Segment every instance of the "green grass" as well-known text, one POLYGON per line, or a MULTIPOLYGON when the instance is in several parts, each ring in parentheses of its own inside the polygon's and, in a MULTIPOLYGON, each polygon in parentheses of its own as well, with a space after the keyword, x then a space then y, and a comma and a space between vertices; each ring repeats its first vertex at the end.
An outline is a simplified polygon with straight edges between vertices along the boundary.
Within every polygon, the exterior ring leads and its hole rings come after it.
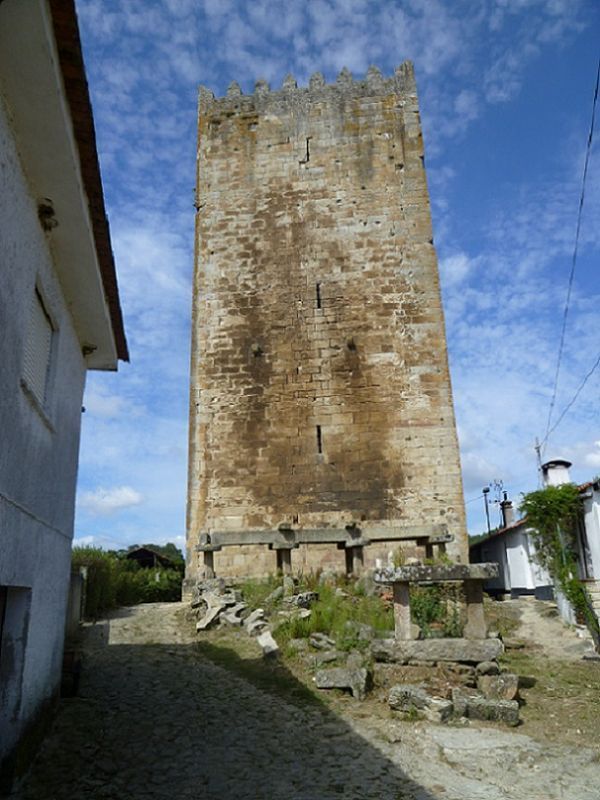
POLYGON ((428 638, 434 630, 438 630, 444 637, 461 637, 464 625, 464 616, 461 610, 463 606, 463 596, 461 588, 454 584, 437 584, 429 586, 411 586, 410 591, 412 621, 420 627, 423 637, 428 638))
POLYGON ((339 648, 344 650, 361 649, 364 645, 359 639, 356 631, 346 624, 352 621, 367 624, 379 632, 391 632, 393 628, 393 615, 391 609, 387 608, 379 597, 370 597, 353 593, 351 585, 344 584, 345 595, 336 594, 336 586, 327 584, 314 587, 308 581, 297 590, 302 591, 318 591, 320 599, 311 605, 311 616, 305 619, 293 618, 285 621, 277 626, 277 639, 284 645, 292 638, 306 638, 317 632, 326 634, 335 639, 339 648))
POLYGON ((277 587, 282 585, 282 577, 275 575, 270 575, 266 578, 262 579, 247 579, 242 582, 239 587, 243 594, 244 600, 250 607, 254 608, 271 606, 274 604, 266 603, 266 599, 277 587))
POLYGON ((581 660, 573 661, 551 659, 542 654, 525 649, 517 651, 510 651, 501 658, 501 665, 520 676, 524 686, 519 690, 524 702, 521 711, 521 716, 525 725, 525 731, 542 740, 577 746, 597 747, 600 740, 600 664, 581 660))

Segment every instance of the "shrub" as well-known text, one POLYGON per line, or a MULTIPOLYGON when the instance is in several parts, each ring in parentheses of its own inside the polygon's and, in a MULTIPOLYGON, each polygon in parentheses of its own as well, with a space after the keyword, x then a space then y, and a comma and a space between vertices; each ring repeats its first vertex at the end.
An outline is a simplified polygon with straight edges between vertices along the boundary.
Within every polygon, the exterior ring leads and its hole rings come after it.
POLYGON ((410 591, 412 621, 420 627, 423 636, 428 639, 432 634, 433 630, 437 629, 446 637, 461 637, 463 630, 463 621, 460 609, 462 605, 462 593, 459 587, 452 584, 437 584, 430 586, 411 586, 410 591))
POLYGON ((134 605, 145 602, 165 602, 181 600, 181 575, 178 570, 157 568, 141 569, 135 562, 119 557, 114 553, 91 547, 79 548, 73 548, 72 562, 74 567, 84 567, 87 572, 84 614, 88 619, 96 619, 101 615, 118 606, 134 605))
POLYGON ((86 571, 85 614, 87 618, 96 619, 103 612, 116 606, 116 585, 114 571, 114 556, 98 548, 86 547, 84 548, 73 548, 72 563, 74 567, 84 567, 86 571))
POLYGON ((277 627, 277 638, 284 643, 293 638, 306 638, 317 632, 324 633, 335 639, 340 649, 347 650, 362 646, 358 639, 356 631, 348 623, 352 621, 369 625, 379 632, 390 632, 394 628, 392 611, 384 605, 379 597, 368 597, 360 593, 361 589, 354 593, 352 584, 340 580, 345 594, 337 593, 335 585, 325 584, 315 585, 313 580, 304 581, 298 591, 314 590, 319 592, 319 600, 311 606, 311 615, 307 619, 291 618, 277 627))
POLYGON ((558 486, 548 486, 543 489, 525 494, 521 506, 521 511, 525 514, 535 547, 537 562, 549 572, 562 592, 574 609, 578 617, 583 619, 593 638, 596 650, 600 651, 600 623, 586 588, 578 576, 578 565, 579 555, 577 541, 577 523, 582 511, 581 499, 578 488, 573 484, 568 483, 558 486))

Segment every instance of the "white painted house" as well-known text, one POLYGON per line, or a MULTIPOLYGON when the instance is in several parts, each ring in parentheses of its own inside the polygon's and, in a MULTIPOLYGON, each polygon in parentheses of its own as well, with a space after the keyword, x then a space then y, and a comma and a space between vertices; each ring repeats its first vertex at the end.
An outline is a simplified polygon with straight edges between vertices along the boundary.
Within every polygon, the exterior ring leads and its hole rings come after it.
POLYGON ((128 358, 95 143, 94 127, 81 51, 76 13, 72 0, 0 0, 0 600, 0 792, 23 767, 25 757, 42 733, 57 698, 60 682, 65 619, 69 579, 83 391, 87 369, 116 370, 118 361, 128 358))
MULTIPOLYGON (((550 575, 535 562, 535 547, 526 518, 515 520, 512 504, 506 499, 502 504, 505 526, 470 546, 470 560, 474 563, 492 561, 500 565, 499 578, 486 582, 485 589, 492 595, 508 595, 515 597, 522 595, 533 595, 539 599, 556 599, 561 614, 567 622, 575 622, 574 610, 556 590, 550 575)), ((579 578, 583 580, 595 606, 597 616, 600 612, 600 481, 592 481, 578 486, 582 502, 582 513, 578 521, 577 546, 579 578)), ((544 485, 559 485, 570 482, 569 470, 571 463, 563 459, 553 459, 542 466, 544 485)))

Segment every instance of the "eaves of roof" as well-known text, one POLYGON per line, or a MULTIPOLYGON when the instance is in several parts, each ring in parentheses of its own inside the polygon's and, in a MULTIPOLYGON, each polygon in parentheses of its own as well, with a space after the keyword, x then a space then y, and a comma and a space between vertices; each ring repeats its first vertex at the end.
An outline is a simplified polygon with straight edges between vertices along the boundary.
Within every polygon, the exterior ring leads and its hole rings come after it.
POLYGON ((97 149, 94 123, 84 64, 74 0, 49 0, 53 28, 63 81, 79 155, 81 173, 88 202, 96 252, 105 296, 109 311, 118 359, 129 362, 129 353, 125 334, 109 228, 106 212, 97 149))

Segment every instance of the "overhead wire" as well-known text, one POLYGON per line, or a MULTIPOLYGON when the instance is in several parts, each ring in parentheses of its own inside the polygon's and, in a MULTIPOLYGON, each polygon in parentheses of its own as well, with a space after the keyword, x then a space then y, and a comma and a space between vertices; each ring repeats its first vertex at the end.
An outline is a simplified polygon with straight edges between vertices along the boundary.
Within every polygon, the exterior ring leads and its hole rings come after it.
POLYGON ((559 425, 563 418, 575 402, 589 379, 595 371, 600 365, 600 352, 594 364, 584 378, 570 401, 565 407, 557 420, 550 430, 547 432, 545 442, 547 439, 559 425))
POLYGON ((574 403, 585 384, 600 362, 600 357, 590 372, 585 378, 572 399, 562 412, 558 420, 551 429, 552 416, 556 401, 560 370, 562 361, 567 321, 577 258, 585 193, 585 189, 593 137, 596 107, 600 81, 600 60, 599 58, 593 101, 590 128, 587 143, 581 187, 577 219, 575 240, 562 323, 552 395, 548 415, 545 433, 540 446, 545 449, 549 437, 574 403))
POLYGON ((475 500, 480 500, 485 495, 481 494, 476 497, 474 497, 468 500, 465 500, 465 504, 467 504, 477 501, 475 500))

